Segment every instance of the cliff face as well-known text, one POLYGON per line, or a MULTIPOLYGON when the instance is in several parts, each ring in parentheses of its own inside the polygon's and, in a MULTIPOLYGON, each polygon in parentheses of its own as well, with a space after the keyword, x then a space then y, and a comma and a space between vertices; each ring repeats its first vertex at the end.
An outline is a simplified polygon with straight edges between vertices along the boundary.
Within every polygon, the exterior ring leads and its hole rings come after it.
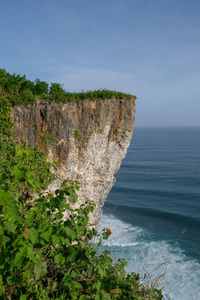
POLYGON ((12 111, 12 116, 14 123, 14 141, 24 140, 29 144, 35 147, 38 146, 46 151, 49 161, 57 160, 59 162, 56 174, 56 180, 49 186, 49 190, 55 190, 66 177, 74 178, 78 172, 80 176, 81 187, 79 193, 79 204, 88 199, 96 202, 96 208, 92 215, 91 220, 92 224, 97 224, 100 219, 102 206, 115 180, 114 175, 118 170, 122 160, 125 156, 132 136, 132 131, 135 115, 135 99, 129 100, 112 99, 104 100, 101 99, 97 100, 85 100, 82 102, 57 103, 44 100, 38 100, 33 104, 26 107, 22 106, 15 106, 12 111))

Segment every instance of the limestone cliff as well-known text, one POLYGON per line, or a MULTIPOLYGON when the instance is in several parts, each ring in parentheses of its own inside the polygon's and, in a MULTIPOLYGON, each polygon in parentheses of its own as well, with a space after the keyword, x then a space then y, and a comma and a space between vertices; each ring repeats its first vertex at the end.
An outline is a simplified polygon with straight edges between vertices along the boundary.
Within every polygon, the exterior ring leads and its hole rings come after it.
POLYGON ((96 203, 96 207, 91 220, 96 225, 100 219, 102 206, 115 180, 114 175, 118 170, 122 160, 125 156, 132 136, 132 132, 135 115, 135 98, 127 100, 113 99, 85 100, 81 102, 57 103, 45 100, 39 100, 28 106, 14 106, 12 112, 12 116, 14 123, 14 138, 16 141, 23 140, 35 147, 38 146, 46 151, 49 161, 55 160, 59 161, 58 169, 56 173, 56 180, 49 186, 49 190, 55 190, 66 177, 73 178, 78 172, 80 176, 81 187, 79 193, 79 203, 86 199, 90 199, 96 203))

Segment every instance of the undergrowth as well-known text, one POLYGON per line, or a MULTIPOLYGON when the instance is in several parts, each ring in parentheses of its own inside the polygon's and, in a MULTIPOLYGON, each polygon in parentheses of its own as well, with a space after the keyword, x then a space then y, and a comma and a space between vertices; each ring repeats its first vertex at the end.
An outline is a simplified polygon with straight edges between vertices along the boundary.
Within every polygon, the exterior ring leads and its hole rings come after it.
POLYGON ((65 180, 60 189, 55 191, 55 193, 41 194, 33 201, 29 196, 25 199, 20 198, 16 201, 15 195, 13 192, 1 187, 0 192, 0 203, 1 207, 0 224, 1 247, 0 264, 1 273, 0 278, 0 298, 5 299, 97 299, 162 299, 161 292, 153 288, 144 288, 139 281, 139 275, 134 273, 128 275, 124 269, 126 263, 123 259, 114 264, 107 250, 98 255, 98 249, 101 245, 103 239, 107 239, 110 234, 110 229, 105 229, 100 237, 94 228, 89 229, 88 224, 88 214, 93 211, 94 205, 87 201, 78 209, 72 209, 69 203, 75 203, 77 200, 76 190, 79 190, 78 177, 74 180, 65 180), (93 245, 91 241, 97 235, 99 239, 97 244, 93 245), (71 216, 66 220, 63 219, 64 214, 67 210, 71 216), (69 204, 66 203, 66 197, 68 198, 69 204), (4 204, 9 203, 9 207, 4 204))

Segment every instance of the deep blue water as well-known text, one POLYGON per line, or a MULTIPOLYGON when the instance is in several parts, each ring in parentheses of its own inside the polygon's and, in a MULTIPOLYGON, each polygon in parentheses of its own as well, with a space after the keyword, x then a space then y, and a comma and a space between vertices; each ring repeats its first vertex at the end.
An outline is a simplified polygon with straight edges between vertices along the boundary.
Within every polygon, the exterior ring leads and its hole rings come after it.
POLYGON ((114 233, 105 246, 111 248, 114 256, 125 258, 129 263, 128 270, 138 271, 143 274, 147 274, 149 281, 156 281, 159 275, 164 274, 158 281, 158 285, 169 295, 176 300, 200 299, 200 128, 136 128, 133 132, 133 138, 126 157, 116 177, 116 182, 104 206, 101 226, 110 226, 114 233))

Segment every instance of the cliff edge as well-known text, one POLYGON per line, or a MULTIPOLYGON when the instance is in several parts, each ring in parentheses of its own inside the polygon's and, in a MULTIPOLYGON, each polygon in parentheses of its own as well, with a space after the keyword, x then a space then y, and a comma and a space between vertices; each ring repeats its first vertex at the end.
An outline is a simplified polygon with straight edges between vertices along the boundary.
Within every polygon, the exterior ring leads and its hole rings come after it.
POLYGON ((48 190, 53 191, 59 187, 61 182, 67 177, 74 178, 78 172, 80 176, 81 187, 78 193, 79 195, 78 202, 79 206, 86 199, 96 202, 96 207, 91 217, 91 223, 96 224, 100 221, 101 215, 101 209, 107 196, 115 181, 114 175, 120 167, 122 159, 125 157, 132 136, 132 132, 135 116, 135 98, 131 99, 123 99, 114 98, 110 99, 102 99, 92 100, 88 99, 79 102, 73 101, 66 103, 58 103, 47 100, 37 100, 33 103, 26 106, 20 105, 12 107, 12 117, 14 125, 14 141, 24 140, 34 147, 40 147, 47 153, 47 157, 49 161, 57 160, 58 164, 56 174, 56 180, 49 186, 48 190))

